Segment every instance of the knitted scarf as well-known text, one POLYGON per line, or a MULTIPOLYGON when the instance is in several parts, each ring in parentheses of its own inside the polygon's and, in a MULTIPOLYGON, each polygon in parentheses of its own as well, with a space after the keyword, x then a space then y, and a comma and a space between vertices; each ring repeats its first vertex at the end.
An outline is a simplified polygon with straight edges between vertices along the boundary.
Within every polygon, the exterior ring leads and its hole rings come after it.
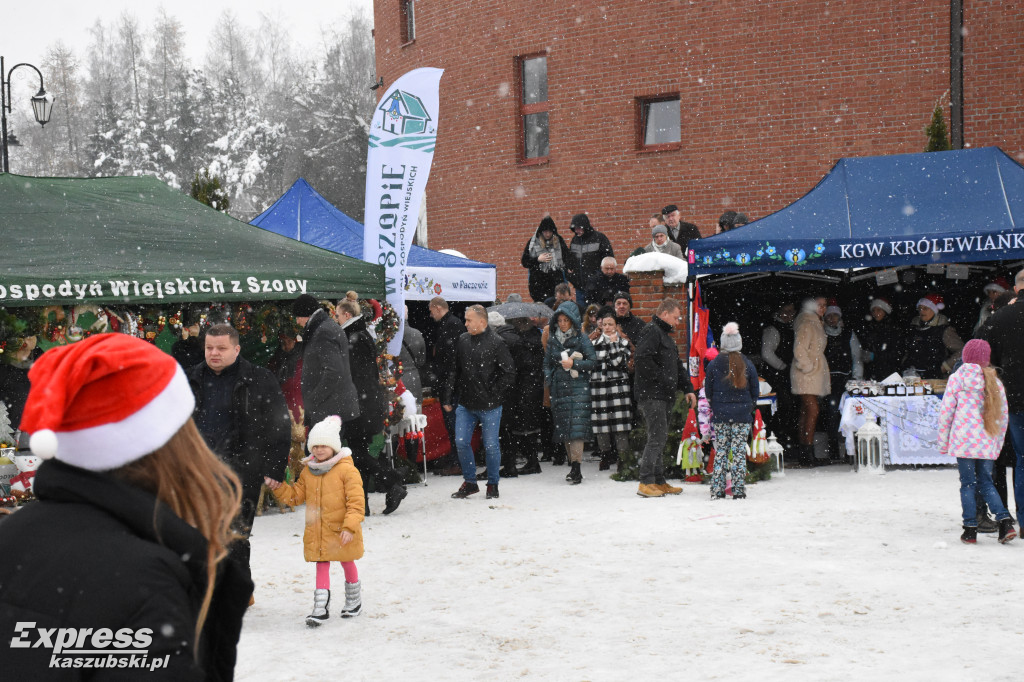
POLYGON ((553 234, 550 240, 545 241, 541 235, 534 235, 530 242, 529 251, 532 258, 537 259, 542 253, 549 253, 553 258, 547 262, 538 262, 539 269, 544 272, 551 272, 563 269, 562 255, 559 241, 557 237, 553 234))

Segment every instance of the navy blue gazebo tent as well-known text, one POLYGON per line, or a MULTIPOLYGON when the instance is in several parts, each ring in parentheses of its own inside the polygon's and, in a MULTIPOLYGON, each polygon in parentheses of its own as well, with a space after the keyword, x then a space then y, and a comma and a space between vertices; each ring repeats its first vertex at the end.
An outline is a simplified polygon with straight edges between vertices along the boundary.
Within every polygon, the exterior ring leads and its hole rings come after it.
POLYGON ((693 259, 690 272, 695 275, 777 271, 821 270, 1024 259, 1024 167, 997 147, 953 151, 840 159, 826 176, 807 194, 778 212, 731 231, 690 243, 693 259))

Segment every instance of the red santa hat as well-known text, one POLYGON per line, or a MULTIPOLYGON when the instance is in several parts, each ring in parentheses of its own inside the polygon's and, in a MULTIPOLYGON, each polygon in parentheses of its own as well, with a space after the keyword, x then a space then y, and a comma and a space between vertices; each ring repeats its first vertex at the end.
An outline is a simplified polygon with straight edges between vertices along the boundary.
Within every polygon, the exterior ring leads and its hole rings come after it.
POLYGON ((876 308, 883 310, 887 315, 892 314, 892 305, 885 297, 876 297, 870 303, 869 310, 876 308))
POLYGON ((825 315, 835 314, 842 317, 842 312, 839 306, 837 299, 833 298, 829 298, 827 302, 827 306, 825 311, 825 315))
POLYGON ((943 297, 939 294, 935 293, 931 293, 919 300, 916 305, 918 307, 928 307, 936 313, 945 308, 943 297))
POLYGON ((33 452, 43 458, 56 458, 70 465, 95 471, 108 471, 125 465, 159 449, 190 419, 195 405, 193 394, 184 372, 174 359, 151 344, 132 336, 117 334, 99 334, 70 345, 53 348, 42 355, 28 372, 31 386, 20 425, 21 430, 31 434, 30 445, 33 452))
POLYGON ((986 294, 990 291, 994 291, 998 294, 1004 293, 1006 291, 1010 290, 1011 286, 1007 279, 1000 277, 988 283, 983 290, 986 294))

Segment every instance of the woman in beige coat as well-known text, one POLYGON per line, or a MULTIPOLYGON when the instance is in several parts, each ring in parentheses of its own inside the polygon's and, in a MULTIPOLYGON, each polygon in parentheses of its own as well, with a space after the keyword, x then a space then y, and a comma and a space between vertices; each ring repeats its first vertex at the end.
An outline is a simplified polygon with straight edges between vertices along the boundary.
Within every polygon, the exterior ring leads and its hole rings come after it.
POLYGON ((797 427, 798 459, 801 464, 813 466, 815 461, 813 449, 814 435, 819 414, 819 398, 830 394, 830 372, 825 355, 827 340, 822 321, 826 305, 826 298, 807 298, 802 305, 801 311, 794 321, 794 337, 793 360, 791 368, 791 390, 798 400, 799 409, 797 427))

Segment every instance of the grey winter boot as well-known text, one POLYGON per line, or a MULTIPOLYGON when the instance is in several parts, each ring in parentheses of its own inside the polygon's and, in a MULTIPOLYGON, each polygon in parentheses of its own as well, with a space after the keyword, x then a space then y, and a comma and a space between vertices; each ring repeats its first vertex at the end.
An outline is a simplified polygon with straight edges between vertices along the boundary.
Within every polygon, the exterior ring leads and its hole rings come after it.
POLYGON ((311 614, 306 619, 306 623, 307 627, 317 627, 329 618, 328 606, 330 601, 330 590, 326 589, 316 589, 314 593, 314 606, 311 614))
POLYGON ((346 598, 342 613, 342 618, 348 618, 358 616, 361 612, 361 582, 358 581, 354 583, 345 582, 345 592, 346 598))

